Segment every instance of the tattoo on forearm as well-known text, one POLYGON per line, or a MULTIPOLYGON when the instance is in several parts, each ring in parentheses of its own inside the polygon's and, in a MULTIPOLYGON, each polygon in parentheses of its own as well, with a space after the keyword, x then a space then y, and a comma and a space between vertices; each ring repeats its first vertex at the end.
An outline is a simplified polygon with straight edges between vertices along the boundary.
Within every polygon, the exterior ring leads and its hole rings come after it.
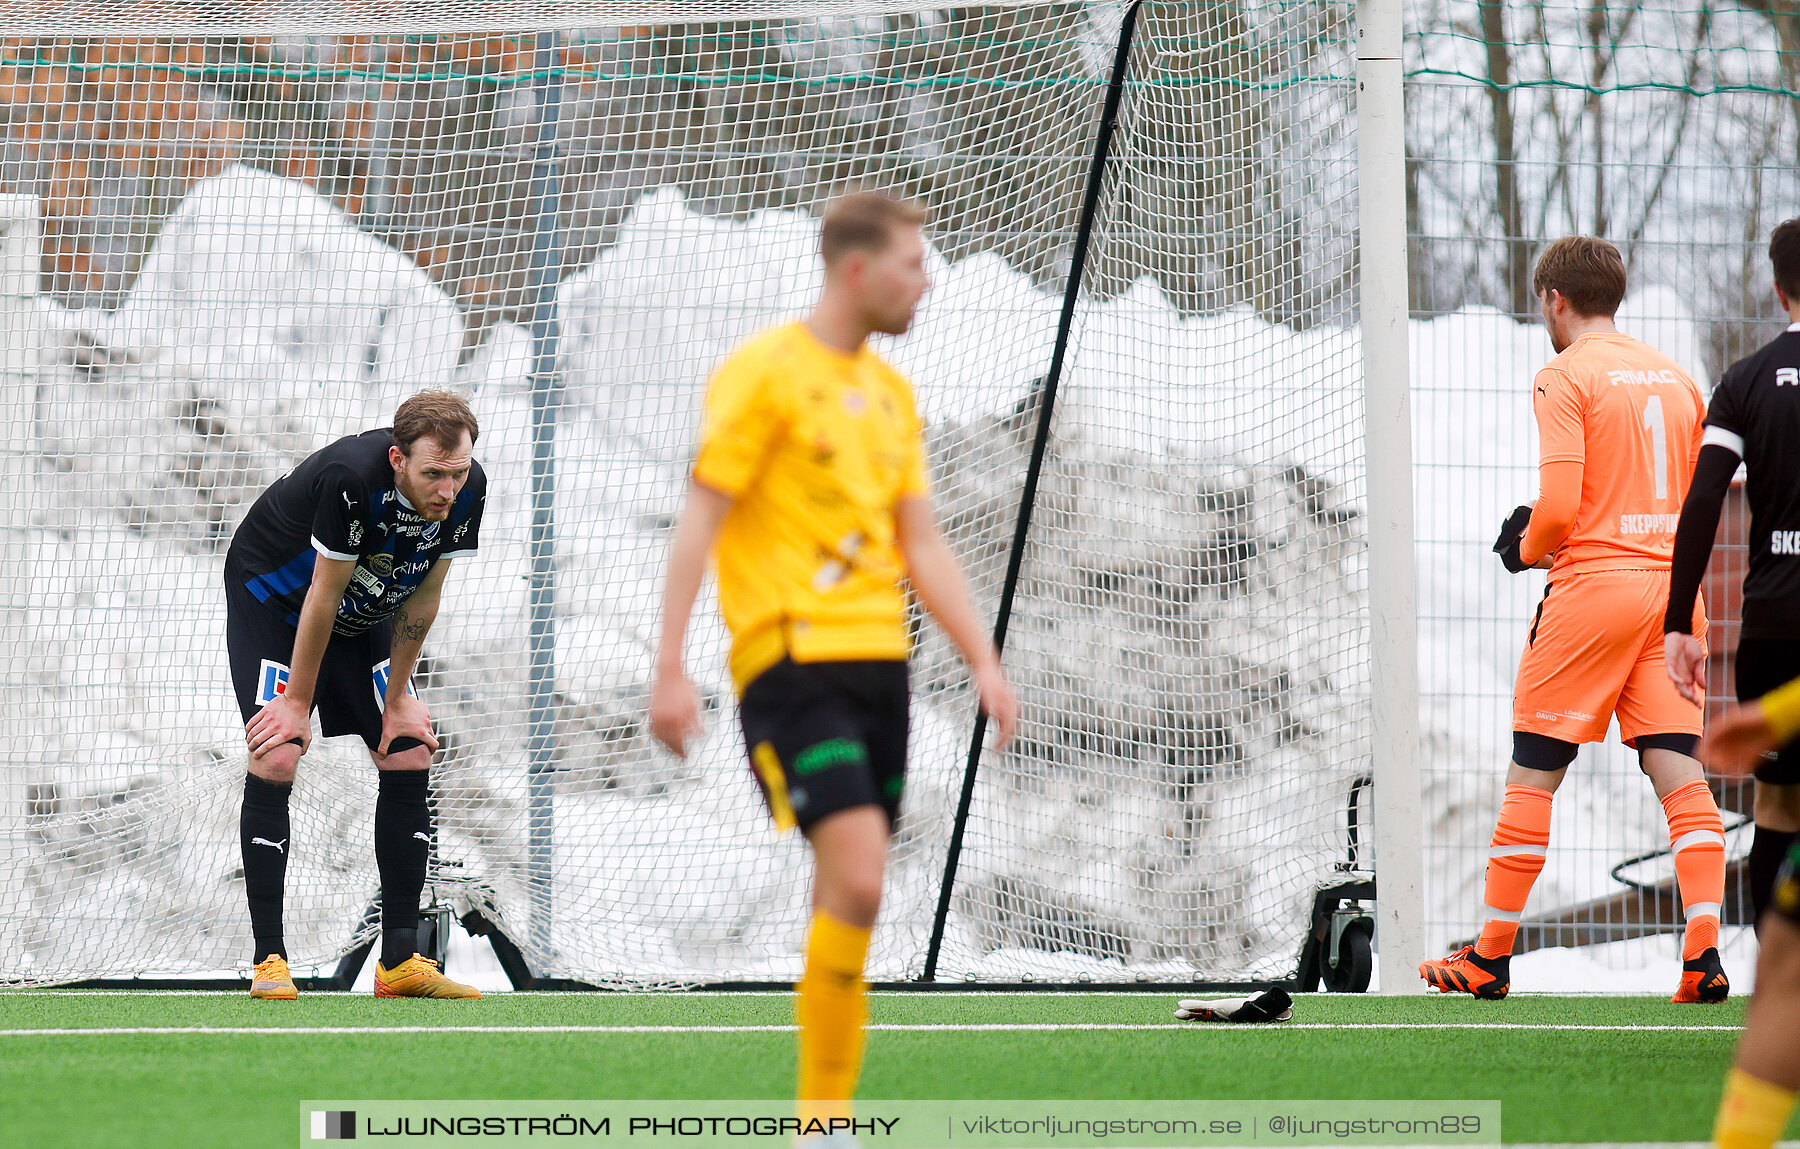
POLYGON ((432 621, 429 617, 422 617, 415 620, 404 608, 395 614, 394 639, 411 642, 423 642, 432 621))

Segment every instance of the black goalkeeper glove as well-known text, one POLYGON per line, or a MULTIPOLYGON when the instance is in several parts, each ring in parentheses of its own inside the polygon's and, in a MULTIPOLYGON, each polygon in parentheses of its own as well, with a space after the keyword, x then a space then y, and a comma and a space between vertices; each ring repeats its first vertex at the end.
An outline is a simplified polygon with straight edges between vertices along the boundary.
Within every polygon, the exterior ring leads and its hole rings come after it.
POLYGON ((1493 547, 1494 552, 1501 556, 1502 562, 1510 573, 1522 573, 1532 568, 1532 564, 1525 563, 1521 557, 1520 546, 1531 516, 1533 508, 1527 505, 1520 505, 1508 516, 1493 547))

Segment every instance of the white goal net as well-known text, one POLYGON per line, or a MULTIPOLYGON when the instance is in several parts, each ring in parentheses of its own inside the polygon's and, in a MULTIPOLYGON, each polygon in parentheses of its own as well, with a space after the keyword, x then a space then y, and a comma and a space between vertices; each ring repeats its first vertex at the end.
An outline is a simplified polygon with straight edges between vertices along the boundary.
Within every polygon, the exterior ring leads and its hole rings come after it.
MULTIPOLYGON (((539 975, 611 986, 794 978, 810 877, 802 842, 775 834, 744 763, 715 614, 703 609, 688 658, 709 700, 710 737, 685 765, 653 747, 644 728, 657 588, 709 372, 740 339, 801 312, 817 289, 816 211, 851 185, 905 193, 929 208, 933 288, 913 332, 880 347, 917 385, 941 517, 991 619, 1002 588, 1125 9, 1111 2, 949 8, 821 0, 679 6, 619 5, 219 5, 15 6, 0 51, 0 411, 0 984, 234 971, 251 957, 236 827, 246 751, 226 668, 221 564, 234 527, 266 484, 336 437, 389 423, 397 402, 422 385, 454 386, 473 402, 490 489, 480 555, 456 562, 416 680, 445 743, 432 772, 438 841, 425 896, 495 920, 539 975)), ((1349 8, 1342 3, 1142 4, 1067 348, 1005 655, 1025 708, 1017 744, 982 756, 936 971, 940 980, 1228 980, 1292 976, 1317 889, 1345 877, 1347 804, 1370 759, 1349 8)), ((946 642, 926 624, 916 660, 912 770, 869 976, 894 981, 922 974, 967 760, 975 705, 946 642)), ((294 965, 324 966, 372 934, 374 771, 357 740, 316 741, 296 784, 286 906, 294 965)))

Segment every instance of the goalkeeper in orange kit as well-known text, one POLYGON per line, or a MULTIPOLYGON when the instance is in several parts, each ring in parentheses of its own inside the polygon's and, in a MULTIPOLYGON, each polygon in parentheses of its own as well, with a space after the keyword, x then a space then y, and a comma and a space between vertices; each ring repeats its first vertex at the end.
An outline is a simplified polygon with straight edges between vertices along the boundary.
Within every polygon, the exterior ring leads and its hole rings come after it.
MULTIPOLYGON (((1716 950, 1726 861, 1721 816, 1694 755, 1703 721, 1701 706, 1679 694, 1663 668, 1663 627, 1677 519, 1701 443, 1704 406, 1697 384, 1670 358, 1617 330, 1612 318, 1626 291, 1626 273, 1617 249, 1603 240, 1577 236, 1551 243, 1538 261, 1533 282, 1556 355, 1534 379, 1534 410, 1540 433, 1540 497, 1535 507, 1514 514, 1496 547, 1514 572, 1546 564, 1551 572, 1518 669, 1514 698, 1512 761, 1486 868, 1484 922, 1478 940, 1443 959, 1423 962, 1419 974, 1435 989, 1500 999, 1510 990, 1509 959, 1531 887, 1546 862, 1553 796, 1582 743, 1602 741, 1616 715, 1624 743, 1636 750, 1665 810, 1686 921, 1682 976, 1673 1001, 1723 1001, 1730 989, 1716 950)), ((1695 607, 1692 632, 1703 645, 1707 631, 1702 609, 1695 607)))

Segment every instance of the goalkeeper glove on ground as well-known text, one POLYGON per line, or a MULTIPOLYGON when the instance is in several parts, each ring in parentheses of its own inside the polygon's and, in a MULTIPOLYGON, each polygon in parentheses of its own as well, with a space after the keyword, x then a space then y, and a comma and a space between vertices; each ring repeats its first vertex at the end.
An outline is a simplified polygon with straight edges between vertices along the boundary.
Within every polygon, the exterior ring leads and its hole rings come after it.
POLYGON ((1292 1000, 1289 994, 1278 988, 1247 997, 1238 997, 1210 1000, 1184 999, 1179 1002, 1174 1016, 1180 1020, 1239 1023, 1277 1022, 1289 1020, 1292 1015, 1292 1000))

